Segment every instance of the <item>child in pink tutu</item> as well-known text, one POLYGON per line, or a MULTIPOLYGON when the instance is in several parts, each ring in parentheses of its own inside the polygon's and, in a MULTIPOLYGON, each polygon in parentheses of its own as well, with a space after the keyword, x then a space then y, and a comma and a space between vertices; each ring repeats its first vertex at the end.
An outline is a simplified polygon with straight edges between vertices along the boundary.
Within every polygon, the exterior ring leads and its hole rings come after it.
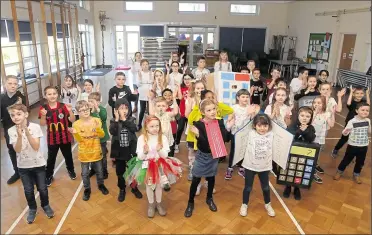
POLYGON ((156 116, 150 115, 145 121, 143 133, 138 139, 137 146, 137 158, 133 158, 128 163, 128 169, 125 176, 128 185, 135 181, 140 185, 145 184, 146 186, 146 192, 149 203, 148 210, 148 217, 152 218, 155 214, 156 209, 161 216, 166 216, 166 211, 162 204, 162 189, 167 187, 171 184, 175 183, 177 179, 181 176, 181 163, 177 158, 168 157, 168 153, 170 150, 168 140, 162 133, 161 121, 156 116))

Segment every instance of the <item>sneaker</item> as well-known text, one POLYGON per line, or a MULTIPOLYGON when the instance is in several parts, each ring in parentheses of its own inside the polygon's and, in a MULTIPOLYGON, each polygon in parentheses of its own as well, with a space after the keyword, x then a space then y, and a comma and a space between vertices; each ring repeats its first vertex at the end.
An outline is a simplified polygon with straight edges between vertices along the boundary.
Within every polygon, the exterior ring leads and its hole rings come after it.
POLYGON ((242 205, 240 209, 240 215, 244 217, 247 216, 247 212, 248 206, 247 204, 242 204, 242 205))
POLYGON ((46 180, 47 187, 51 186, 53 180, 54 180, 53 176, 49 177, 47 177, 46 180))
POLYGON ((8 185, 15 183, 16 181, 20 179, 19 173, 15 173, 8 179, 7 184, 10 184, 8 185))
POLYGON ((36 219, 37 211, 36 209, 29 209, 28 215, 27 218, 27 222, 28 224, 32 224, 35 220, 36 219))
MULTIPOLYGON (((204 185, 207 190, 208 188, 208 181, 205 181, 204 185)), ((216 192, 215 186, 213 189, 213 194, 217 193, 216 192)))
POLYGON ((269 204, 265 204, 265 208, 267 212, 270 217, 274 217, 275 216, 275 212, 272 207, 271 204, 272 203, 267 203, 269 204))
POLYGON ((321 184, 323 183, 323 181, 320 176, 317 175, 319 174, 314 174, 314 178, 313 178, 316 183, 321 184))
POLYGON ((148 216, 149 218, 153 218, 155 214, 155 207, 156 207, 155 203, 149 203, 148 206, 148 216))
POLYGON ((324 174, 324 170, 318 165, 316 167, 316 171, 321 174, 324 174))
POLYGON ((233 168, 229 168, 231 167, 227 168, 225 175, 225 180, 231 180, 232 178, 233 168))
POLYGON ((46 215, 49 219, 54 217, 54 213, 53 209, 49 206, 51 205, 46 205, 48 206, 44 206, 43 209, 46 215))
POLYGON ((85 188, 83 195, 83 199, 84 201, 88 201, 90 198, 91 190, 92 189, 88 188, 86 190, 85 188))
POLYGON ((338 156, 338 150, 334 149, 333 149, 331 153, 331 155, 334 159, 335 158, 338 156))
POLYGON ((75 180, 76 178, 76 174, 74 170, 70 171, 68 171, 68 176, 69 174, 70 179, 75 180))
POLYGON ((123 202, 125 199, 126 194, 125 190, 119 190, 118 200, 119 202, 123 202))
POLYGON ((294 192, 294 196, 295 200, 301 200, 301 193, 299 188, 297 187, 295 187, 294 192))
POLYGON ((210 210, 214 212, 218 211, 217 210, 217 207, 213 200, 213 198, 210 198, 206 200, 207 205, 208 205, 210 210))
POLYGON ((245 178, 245 169, 246 168, 240 167, 238 171, 238 175, 239 175, 244 178, 245 178))
POLYGON ((200 182, 198 186, 197 185, 197 190, 195 195, 200 195, 201 190, 201 186, 202 186, 200 182))
POLYGON ((284 199, 285 198, 289 198, 291 191, 291 186, 286 186, 284 191, 283 194, 284 199))
POLYGON ((175 150, 174 151, 175 153, 179 153, 179 145, 177 143, 175 146, 175 150))
POLYGON ((109 194, 109 192, 107 188, 106 188, 104 184, 102 184, 98 186, 98 189, 103 193, 101 194, 105 195, 109 194))
POLYGON ((162 204, 163 203, 158 203, 157 201, 156 205, 156 209, 158 212, 160 216, 165 216, 167 212, 166 211, 162 204))
POLYGON ((335 177, 334 175, 333 179, 338 181, 338 179, 339 181, 342 175, 339 171, 337 171, 335 177))
POLYGON ((354 175, 353 177, 354 181, 358 184, 362 184, 362 183, 361 179, 359 175, 354 175))
POLYGON ((141 192, 140 192, 138 188, 134 188, 134 190, 132 187, 131 191, 135 196, 137 199, 141 199, 143 196, 141 192))

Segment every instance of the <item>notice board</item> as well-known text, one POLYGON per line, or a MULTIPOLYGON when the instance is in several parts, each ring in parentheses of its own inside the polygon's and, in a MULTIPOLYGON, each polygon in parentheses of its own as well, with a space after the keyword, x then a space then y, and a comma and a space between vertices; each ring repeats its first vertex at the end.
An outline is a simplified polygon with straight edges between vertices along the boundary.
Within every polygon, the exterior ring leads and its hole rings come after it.
POLYGON ((331 46, 332 34, 330 33, 310 33, 308 48, 307 54, 307 58, 310 58, 316 60, 322 60, 328 63, 330 51, 331 46))

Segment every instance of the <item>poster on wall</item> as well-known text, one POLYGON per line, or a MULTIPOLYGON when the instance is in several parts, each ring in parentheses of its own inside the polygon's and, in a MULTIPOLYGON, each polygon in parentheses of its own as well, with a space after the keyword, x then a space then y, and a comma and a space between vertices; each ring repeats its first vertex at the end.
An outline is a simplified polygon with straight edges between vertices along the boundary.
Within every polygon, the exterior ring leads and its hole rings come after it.
POLYGON ((308 48, 308 53, 307 55, 308 59, 313 59, 318 60, 320 59, 326 62, 328 62, 329 58, 329 52, 331 45, 332 38, 332 34, 330 33, 310 33, 308 48))
MULTIPOLYGON (((291 147, 291 144, 293 140, 293 135, 279 125, 272 121, 272 131, 274 135, 273 138, 273 154, 272 152, 273 161, 277 163, 281 168, 286 169, 287 165, 289 152, 291 147)), ((234 137, 235 139, 235 148, 234 155, 233 166, 235 165, 244 158, 247 157, 249 158, 251 156, 247 156, 248 152, 248 148, 250 148, 253 144, 253 139, 248 137, 250 131, 252 131, 252 122, 250 122, 237 132, 234 137)))
POLYGON ((236 104, 236 93, 241 89, 246 89, 250 92, 250 78, 249 74, 238 73, 232 72, 224 72, 218 71, 220 72, 215 73, 215 79, 218 83, 218 85, 216 89, 218 100, 220 102, 222 102, 230 106, 236 104))
POLYGON ((298 142, 294 142, 291 147, 290 152, 288 159, 288 167, 280 169, 279 174, 277 177, 277 184, 293 186, 309 189, 313 180, 316 166, 317 164, 320 148, 320 144, 298 142))

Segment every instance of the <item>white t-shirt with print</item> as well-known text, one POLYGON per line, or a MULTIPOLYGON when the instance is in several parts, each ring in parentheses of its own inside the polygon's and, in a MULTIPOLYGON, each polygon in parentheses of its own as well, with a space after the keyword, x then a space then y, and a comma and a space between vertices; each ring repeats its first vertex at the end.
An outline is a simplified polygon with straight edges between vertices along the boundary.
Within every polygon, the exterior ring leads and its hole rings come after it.
POLYGON ((247 108, 248 110, 248 107, 243 107, 238 104, 236 104, 232 106, 232 107, 234 111, 234 116, 235 122, 233 126, 231 128, 231 133, 234 134, 252 119, 248 116, 247 108))
MULTIPOLYGON (((46 165, 46 162, 43 156, 43 152, 42 152, 40 147, 36 152, 30 144, 26 135, 25 131, 23 131, 22 140, 22 148, 20 153, 16 153, 17 155, 17 168, 29 168, 40 167, 46 165)), ((39 124, 33 123, 29 123, 28 128, 30 133, 33 138, 42 138, 43 134, 39 124)), ((17 130, 15 125, 8 130, 9 138, 9 143, 13 145, 14 147, 17 142, 18 136, 17 130)))
POLYGON ((327 131, 329 128, 327 121, 331 116, 332 114, 329 112, 325 112, 321 114, 317 114, 317 115, 313 117, 313 120, 312 125, 313 125, 315 129, 315 133, 316 137, 314 141, 313 141, 314 143, 323 144, 321 145, 325 144, 325 140, 327 131))
POLYGON ((293 78, 290 84, 291 92, 292 90, 293 94, 296 94, 300 92, 302 88, 302 80, 301 80, 298 78, 293 78))
POLYGON ((146 72, 140 71, 142 79, 140 80, 138 80, 138 86, 139 100, 144 101, 148 101, 148 94, 150 90, 152 87, 153 82, 153 78, 151 77, 152 73, 150 71, 146 72))
MULTIPOLYGON (((279 108, 280 112, 280 116, 273 119, 277 124, 286 129, 287 127, 286 123, 285 122, 285 117, 287 114, 292 115, 292 113, 289 106, 288 106, 284 104, 279 108)), ((268 105, 265 110, 265 114, 270 115, 272 114, 272 105, 268 105)))
POLYGON ((328 112, 332 112, 333 113, 335 109, 335 106, 337 106, 337 103, 333 97, 329 97, 328 99, 326 111, 328 112))
POLYGON ((202 79, 204 75, 204 77, 205 77, 209 75, 210 73, 210 71, 208 69, 204 68, 202 69, 204 70, 198 70, 200 69, 196 68, 192 70, 192 73, 194 77, 197 81, 202 79))
POLYGON ((351 129, 351 131, 349 134, 348 144, 352 146, 362 147, 367 146, 369 145, 369 141, 368 136, 371 132, 371 122, 369 118, 360 119, 357 115, 354 118, 350 120, 345 128, 346 129, 351 129))
POLYGON ((182 82, 183 74, 179 73, 170 73, 169 76, 169 85, 172 91, 174 91, 175 87, 176 87, 175 85, 181 86, 180 85, 182 82))

